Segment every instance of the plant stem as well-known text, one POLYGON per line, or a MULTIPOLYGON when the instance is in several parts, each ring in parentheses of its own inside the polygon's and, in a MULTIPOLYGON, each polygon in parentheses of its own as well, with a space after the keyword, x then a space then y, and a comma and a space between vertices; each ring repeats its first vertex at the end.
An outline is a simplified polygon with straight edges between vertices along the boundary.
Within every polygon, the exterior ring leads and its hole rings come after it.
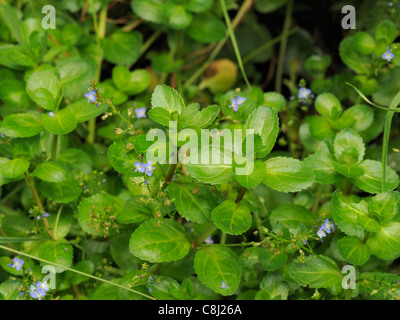
POLYGON ((207 238, 214 232, 218 229, 216 225, 213 223, 211 223, 207 229, 192 242, 192 248, 196 248, 199 247, 200 244, 203 243, 206 238, 207 238))
MULTIPOLYGON (((229 31, 228 35, 223 39, 219 41, 215 48, 212 52, 207 60, 183 85, 183 89, 185 89, 195 82, 207 69, 212 62, 216 57, 229 38, 229 31)), ((232 28, 235 29, 239 23, 250 9, 253 2, 253 0, 245 0, 239 11, 234 19, 232 23, 232 28)))
POLYGON ((58 230, 59 220, 61 213, 63 209, 63 205, 61 205, 58 211, 56 220, 55 225, 54 232, 54 236, 57 240, 58 230))
MULTIPOLYGON (((96 40, 97 44, 98 52, 101 52, 101 40, 105 37, 107 17, 107 4, 100 12, 100 20, 98 25, 97 22, 97 17, 94 10, 93 0, 89 0, 90 5, 93 13, 94 28, 96 33, 96 40)), ((87 142, 92 144, 95 142, 96 124, 96 118, 89 120, 88 125, 89 134, 88 132, 87 142)), ((98 58, 98 62, 95 79, 98 83, 101 76, 101 71, 103 58, 102 56, 98 58)))
POLYGON ((57 156, 57 149, 58 139, 58 135, 55 134, 53 137, 52 147, 51 160, 51 161, 55 161, 57 156))
MULTIPOLYGON (((44 208, 36 189, 34 185, 34 183, 30 176, 29 171, 26 171, 24 175, 25 176, 25 180, 31 190, 32 193, 34 197, 35 201, 39 208, 42 214, 43 212, 44 214, 44 208)), ((49 234, 54 241, 54 237, 50 229, 50 226, 48 222, 47 218, 43 218, 43 220, 46 230, 49 234)))
POLYGON ((236 199, 235 198, 235 203, 239 204, 242 200, 244 197, 247 190, 247 188, 243 187, 242 188, 239 192, 236 199))
POLYGON ((283 34, 282 40, 280 46, 278 62, 276 78, 275 85, 275 91, 277 92, 281 92, 282 86, 283 69, 284 65, 284 60, 286 51, 288 36, 288 31, 290 24, 291 17, 293 9, 293 0, 289 0, 286 9, 285 17, 282 34, 283 34))
POLYGON ((19 255, 27 257, 31 259, 35 260, 64 269, 68 271, 76 273, 105 283, 133 292, 137 294, 153 300, 157 300, 153 297, 145 294, 141 292, 137 291, 107 280, 76 270, 56 263, 43 259, 33 256, 23 252, 0 245, 0 249, 15 253, 19 255))
POLYGON ((236 39, 232 25, 228 12, 225 2, 225 0, 220 0, 221 7, 223 12, 228 29, 231 40, 238 62, 239 67, 241 71, 243 77, 248 88, 251 88, 251 85, 248 79, 244 69, 241 57, 240 52, 236 39))

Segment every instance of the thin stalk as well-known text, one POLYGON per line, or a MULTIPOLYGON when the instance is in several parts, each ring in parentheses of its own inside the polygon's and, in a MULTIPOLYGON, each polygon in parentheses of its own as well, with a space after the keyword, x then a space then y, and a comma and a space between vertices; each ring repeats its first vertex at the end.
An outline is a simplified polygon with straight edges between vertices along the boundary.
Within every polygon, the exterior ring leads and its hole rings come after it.
POLYGON ((161 34, 161 31, 157 31, 152 34, 143 45, 141 50, 140 55, 143 55, 149 48, 157 39, 161 34))
POLYGON ((236 199, 235 198, 235 203, 239 204, 242 200, 244 197, 247 190, 247 188, 243 187, 242 188, 239 192, 236 199))
MULTIPOLYGON (((207 69, 212 62, 216 57, 229 38, 229 29, 226 37, 218 42, 214 49, 207 60, 184 84, 183 87, 185 89, 195 82, 207 69)), ((245 0, 245 1, 238 12, 232 23, 232 28, 235 29, 246 14, 250 10, 253 0, 245 0)), ((204 50, 208 51, 209 46, 204 50)))
POLYGON ((58 231, 58 228, 60 216, 63 209, 63 205, 61 205, 58 211, 55 224, 54 232, 54 236, 57 240, 58 231))
POLYGON ((157 300, 153 297, 145 294, 141 292, 137 291, 107 280, 76 270, 44 259, 33 256, 23 252, 0 245, 0 249, 15 253, 22 256, 35 260, 64 269, 68 271, 76 273, 105 283, 133 292, 137 294, 153 300, 157 300))
MULTIPOLYGON (((24 175, 25 176, 25 180, 31 190, 32 193, 34 197, 35 201, 39 208, 42 214, 43 212, 44 214, 44 208, 36 189, 34 185, 34 183, 30 176, 29 171, 26 171, 24 175)), ((50 229, 50 226, 48 221, 47 218, 43 218, 43 220, 46 230, 53 240, 54 240, 54 237, 50 229)))
POLYGON ((51 161, 55 161, 57 156, 57 148, 58 140, 58 136, 56 133, 53 137, 52 147, 51 160, 51 161))
POLYGON ((206 239, 219 228, 213 223, 211 223, 209 227, 200 235, 192 242, 192 248, 196 248, 200 246, 200 244, 204 242, 205 238, 206 239))
POLYGON ((243 77, 248 88, 251 88, 251 85, 248 79, 244 69, 243 64, 241 57, 239 48, 236 39, 232 25, 228 12, 226 5, 225 0, 220 0, 221 6, 225 19, 229 32, 229 33, 231 40, 238 62, 239 67, 241 71, 243 77))
POLYGON ((288 31, 292 14, 293 8, 293 0, 289 0, 286 9, 285 17, 282 34, 284 35, 281 42, 280 46, 278 62, 276 78, 275 85, 275 91, 277 92, 281 92, 282 86, 283 69, 284 65, 284 61, 287 45, 288 35, 288 31))
MULTIPOLYGON (((96 15, 94 11, 93 0, 89 0, 90 5, 93 13, 94 28, 96 33, 96 40, 98 52, 101 52, 101 41, 105 36, 106 31, 107 15, 107 5, 100 11, 99 24, 98 24, 96 15)), ((96 126, 96 118, 89 120, 88 126, 89 134, 88 132, 87 142, 92 144, 95 140, 96 126)), ((103 61, 103 57, 99 57, 95 78, 96 82, 99 82, 101 74, 102 63, 103 61)))

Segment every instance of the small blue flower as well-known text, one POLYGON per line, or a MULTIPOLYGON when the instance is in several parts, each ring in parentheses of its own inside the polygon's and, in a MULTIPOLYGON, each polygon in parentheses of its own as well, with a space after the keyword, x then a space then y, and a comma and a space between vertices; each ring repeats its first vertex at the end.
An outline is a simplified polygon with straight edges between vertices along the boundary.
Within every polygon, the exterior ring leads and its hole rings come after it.
POLYGON ((47 218, 51 215, 49 213, 45 212, 41 215, 45 218, 47 218))
POLYGON ((222 280, 221 284, 220 289, 228 289, 229 287, 224 280, 223 282, 222 280))
POLYGON ((389 62, 395 57, 390 48, 387 48, 387 50, 382 56, 383 59, 388 61, 389 62))
POLYGON ((37 220, 40 220, 42 218, 39 216, 37 216, 37 220))
POLYGON ((94 90, 87 92, 85 95, 86 98, 88 98, 88 102, 89 104, 92 100, 92 102, 96 102, 96 91, 94 90))
POLYGON ((244 97, 240 97, 236 95, 235 96, 236 99, 232 98, 231 101, 231 105, 228 107, 233 108, 234 113, 235 112, 237 112, 239 107, 242 106, 243 106, 243 104, 247 99, 244 97))
POLYGON ((305 240, 303 240, 303 244, 306 245, 307 245, 307 241, 305 240))
POLYGON ((209 237, 208 237, 203 241, 207 244, 213 244, 214 242, 211 237, 210 235, 209 237))
POLYGON ((152 172, 155 168, 154 166, 153 168, 150 161, 148 161, 147 164, 144 165, 144 170, 148 176, 152 176, 152 172))
POLYGON ((39 281, 36 283, 36 287, 41 290, 45 293, 50 289, 47 283, 48 282, 39 282, 39 281))
POLYGON ((54 118, 55 117, 55 113, 52 111, 47 113, 48 115, 49 116, 54 118))
POLYGON ((325 237, 326 237, 326 233, 325 233, 324 229, 320 228, 317 232, 317 234, 320 238, 321 239, 325 237))
POLYGON ((15 258, 13 260, 14 264, 10 267, 16 268, 17 272, 18 270, 19 272, 24 264, 24 260, 23 259, 15 258))
POLYGON ((152 290, 150 287, 148 290, 151 294, 152 290))
POLYGON ((311 90, 307 88, 301 87, 298 94, 298 98, 303 101, 308 99, 312 93, 312 91, 311 90))
POLYGON ((136 114, 136 118, 141 119, 139 118, 144 118, 148 117, 146 115, 146 108, 144 107, 142 108, 136 108, 135 110, 136 114))
POLYGON ((148 280, 148 283, 151 284, 151 282, 153 279, 153 278, 151 275, 148 280))
POLYGON ((144 185, 148 186, 146 185, 148 185, 148 180, 144 180, 144 185))
POLYGON ((335 224, 328 219, 327 218, 321 226, 321 229, 328 233, 328 234, 335 231, 335 224))
POLYGON ((139 172, 143 173, 144 171, 143 164, 141 162, 137 161, 135 163, 135 168, 136 166, 135 172, 139 172))
POLYGON ((39 300, 46 295, 46 292, 39 288, 37 288, 33 285, 31 285, 30 290, 30 295, 31 297, 39 300))

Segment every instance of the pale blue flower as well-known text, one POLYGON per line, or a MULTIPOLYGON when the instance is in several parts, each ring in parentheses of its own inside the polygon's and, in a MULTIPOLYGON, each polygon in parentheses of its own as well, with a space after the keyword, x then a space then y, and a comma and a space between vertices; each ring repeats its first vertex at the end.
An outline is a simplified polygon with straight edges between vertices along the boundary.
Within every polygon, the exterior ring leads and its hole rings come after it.
POLYGON ((326 233, 325 233, 324 229, 320 228, 317 232, 317 234, 319 237, 321 239, 325 237, 326 237, 326 233))
POLYGON ((390 48, 387 48, 386 52, 382 55, 382 57, 383 59, 388 61, 389 62, 395 57, 390 48))
POLYGON ((45 212, 41 215, 45 218, 47 218, 51 215, 49 213, 45 212))
POLYGON ((210 235, 209 237, 208 237, 203 241, 207 244, 213 244, 214 242, 211 237, 210 235))
POLYGON ((24 264, 24 260, 23 259, 15 258, 17 257, 13 258, 13 262, 15 263, 11 265, 11 267, 16 268, 17 272, 18 270, 19 272, 24 264))
POLYGON ((52 111, 50 112, 48 112, 48 116, 55 118, 53 117, 55 117, 55 113, 52 111))
POLYGON ((41 290, 45 293, 50 289, 46 281, 44 282, 39 282, 39 280, 36 284, 36 287, 41 290))
POLYGON ((232 98, 231 101, 231 105, 228 107, 233 108, 234 113, 235 112, 237 112, 238 108, 241 106, 243 106, 243 104, 247 99, 244 97, 240 97, 236 95, 235 96, 236 99, 232 98))
POLYGON ((135 172, 139 172, 143 173, 144 172, 144 168, 142 163, 138 161, 135 162, 135 168, 136 166, 135 172))
POLYGON ((87 97, 88 99, 89 104, 91 101, 94 102, 96 101, 96 91, 94 90, 90 91, 85 94, 86 99, 87 97))
POLYGON ((221 284, 220 289, 228 289, 229 287, 225 281, 222 281, 221 284))
POLYGON ((46 295, 46 292, 39 288, 37 288, 33 285, 31 285, 30 290, 30 295, 31 297, 39 300, 46 295))
POLYGON ((148 161, 147 164, 144 165, 144 170, 148 176, 152 176, 152 172, 155 168, 154 166, 153 168, 150 161, 148 161))
POLYGON ((298 98, 302 100, 307 100, 310 96, 312 93, 312 91, 311 90, 307 88, 301 87, 298 94, 298 98))
POLYGON ((139 118, 144 118, 148 117, 146 115, 146 108, 144 107, 142 108, 136 108, 135 110, 136 114, 136 118, 141 119, 139 118))

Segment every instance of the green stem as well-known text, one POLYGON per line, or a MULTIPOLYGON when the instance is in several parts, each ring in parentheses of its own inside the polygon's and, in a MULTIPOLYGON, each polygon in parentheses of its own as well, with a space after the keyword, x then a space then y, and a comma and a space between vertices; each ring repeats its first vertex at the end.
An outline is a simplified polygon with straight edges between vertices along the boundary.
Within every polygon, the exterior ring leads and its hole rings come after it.
POLYGON ((232 25, 228 12, 226 5, 225 0, 220 0, 221 6, 225 19, 229 32, 229 33, 233 47, 235 52, 242 75, 248 88, 251 88, 251 85, 248 79, 244 69, 243 64, 241 57, 239 48, 236 39, 232 25))
POLYGON ((157 39, 162 33, 161 32, 161 31, 157 31, 152 34, 143 45, 141 49, 140 55, 143 55, 148 49, 157 39))
POLYGON ((56 220, 55 225, 54 232, 54 236, 57 240, 58 230, 59 220, 61 213, 63 209, 63 205, 61 205, 58 211, 56 220))
POLYGON ((264 51, 277 43, 281 42, 283 38, 288 37, 292 35, 297 32, 298 32, 299 28, 295 27, 290 30, 272 39, 259 47, 253 51, 243 58, 243 62, 244 64, 250 61, 264 51))
POLYGON ((0 249, 15 253, 19 255, 27 257, 31 259, 35 260, 64 269, 68 271, 76 273, 105 283, 133 292, 137 294, 153 300, 157 300, 153 297, 145 294, 141 292, 137 291, 107 280, 76 270, 50 261, 33 256, 23 252, 0 245, 0 249))
POLYGON ((386 174, 387 158, 389 143, 389 138, 390 134, 391 124, 394 114, 393 112, 388 111, 386 114, 385 118, 384 135, 383 139, 382 158, 382 175, 381 190, 382 194, 385 190, 386 174))
POLYGON ((243 187, 242 188, 239 192, 236 199, 235 198, 235 203, 239 204, 242 200, 244 197, 247 190, 247 188, 243 187))
POLYGON ((287 5, 284 22, 282 34, 283 34, 282 41, 281 41, 279 54, 277 70, 275 85, 275 91, 277 92, 281 92, 282 86, 283 69, 284 65, 284 60, 286 51, 288 36, 288 31, 292 14, 293 8, 293 0, 289 0, 287 5))
MULTIPOLYGON (((105 36, 106 31, 107 11, 107 4, 100 12, 100 20, 98 25, 97 21, 97 17, 94 10, 93 0, 89 0, 90 5, 93 13, 94 28, 96 33, 96 40, 97 44, 98 52, 102 52, 101 49, 101 41, 105 36)), ((92 144, 95 142, 96 124, 96 118, 89 120, 88 126, 89 134, 88 132, 87 142, 92 144)), ((102 56, 98 58, 98 62, 95 79, 97 83, 100 80, 103 58, 102 56)))
POLYGON ((57 156, 57 149, 58 139, 58 135, 54 135, 53 138, 52 146, 51 161, 55 161, 57 156))
MULTIPOLYGON (((205 63, 183 84, 183 89, 187 88, 191 85, 204 73, 223 47, 229 38, 229 31, 228 34, 224 39, 220 40, 214 49, 205 63)), ((233 29, 235 29, 239 23, 244 17, 250 8, 253 0, 245 0, 239 11, 236 16, 232 24, 233 29)))
POLYGON ((195 248, 199 247, 204 241, 206 239, 219 228, 213 223, 211 223, 209 227, 200 235, 192 242, 192 247, 195 248))

